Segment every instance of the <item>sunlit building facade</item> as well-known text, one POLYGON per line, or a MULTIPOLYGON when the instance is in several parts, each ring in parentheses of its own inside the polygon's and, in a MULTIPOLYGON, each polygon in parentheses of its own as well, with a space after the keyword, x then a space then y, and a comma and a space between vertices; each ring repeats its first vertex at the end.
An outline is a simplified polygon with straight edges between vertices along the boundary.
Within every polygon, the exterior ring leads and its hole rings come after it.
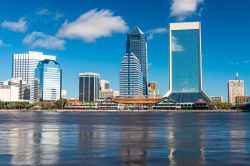
POLYGON ((30 100, 33 101, 34 101, 35 97, 35 92, 34 88, 35 80, 35 71, 37 66, 40 61, 47 59, 52 60, 56 60, 56 56, 46 55, 45 56, 42 52, 38 52, 30 51, 28 53, 20 54, 15 54, 13 55, 12 64, 12 77, 15 78, 20 78, 25 81, 26 81, 29 86, 30 84, 30 100))
POLYGON ((105 80, 100 80, 100 88, 99 99, 105 99, 109 97, 114 97, 113 94, 113 89, 111 89, 110 82, 111 81, 105 80))
POLYGON ((158 89, 158 83, 156 81, 152 81, 148 83, 148 97, 151 98, 155 98, 160 97, 158 89))
POLYGON ((142 97, 143 95, 143 74, 141 70, 141 66, 139 61, 137 57, 132 53, 128 54, 126 54, 123 59, 120 72, 120 83, 119 81, 120 95, 122 97, 142 97))
POLYGON ((12 78, 12 79, 0 82, 0 99, 1 101, 10 102, 14 102, 29 101, 30 99, 30 87, 25 81, 20 78, 12 78))
POLYGON ((236 96, 244 96, 244 80, 239 80, 238 77, 238 73, 236 73, 236 77, 235 80, 229 80, 228 83, 228 102, 233 105, 236 105, 236 96))
POLYGON ((201 26, 200 22, 191 22, 187 23, 170 23, 170 51, 169 86, 169 90, 167 96, 178 103, 193 103, 200 99, 201 99, 207 102, 211 100, 207 96, 202 90, 202 71, 201 48, 201 26))
POLYGON ((37 96, 35 96, 35 100, 40 101, 55 101, 60 99, 61 98, 62 86, 62 70, 59 63, 53 60, 43 60, 38 63, 37 68, 35 72, 35 79, 37 82, 37 92, 37 96))

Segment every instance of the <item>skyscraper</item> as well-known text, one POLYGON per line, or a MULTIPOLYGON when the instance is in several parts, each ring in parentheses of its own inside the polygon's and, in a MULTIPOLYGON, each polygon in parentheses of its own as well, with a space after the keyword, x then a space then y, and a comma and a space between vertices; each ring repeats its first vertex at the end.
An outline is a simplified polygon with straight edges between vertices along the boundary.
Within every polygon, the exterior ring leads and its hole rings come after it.
POLYGON ((169 81, 169 90, 167 96, 178 103, 193 103, 200 99, 207 101, 211 101, 202 90, 202 77, 201 40, 201 26, 200 22, 191 22, 187 23, 170 23, 170 50, 169 81))
POLYGON ((61 98, 62 84, 62 71, 59 63, 53 60, 43 60, 39 62, 35 71, 35 79, 37 82, 37 92, 35 96, 35 99, 41 101, 55 101, 60 99, 61 98))
POLYGON ((123 97, 139 97, 143 96, 143 74, 141 70, 141 65, 137 57, 132 53, 128 54, 128 52, 124 57, 122 63, 120 73, 120 96, 123 97))
POLYGON ((41 61, 47 59, 52 60, 56 60, 56 57, 54 56, 49 55, 45 55, 41 52, 37 52, 29 51, 28 53, 22 54, 15 54, 13 55, 12 64, 12 77, 15 78, 20 78, 25 81, 26 81, 29 86, 30 84, 30 100, 33 101, 34 101, 34 95, 35 97, 34 90, 35 71, 35 70, 40 60, 41 61))
POLYGON ((79 101, 83 102, 87 102, 94 101, 97 99, 99 99, 100 81, 100 75, 96 73, 92 73, 88 72, 86 73, 80 73, 79 76, 79 101))
POLYGON ((236 103, 236 96, 244 96, 244 80, 239 80, 238 77, 238 73, 236 73, 236 79, 234 80, 229 80, 228 83, 228 102, 232 104, 233 105, 237 104, 236 103))
POLYGON ((143 74, 143 95, 146 96, 148 95, 148 63, 147 46, 146 37, 144 33, 138 28, 140 27, 136 27, 127 35, 126 52, 127 54, 134 53, 134 54, 138 59, 141 65, 141 70, 143 74))

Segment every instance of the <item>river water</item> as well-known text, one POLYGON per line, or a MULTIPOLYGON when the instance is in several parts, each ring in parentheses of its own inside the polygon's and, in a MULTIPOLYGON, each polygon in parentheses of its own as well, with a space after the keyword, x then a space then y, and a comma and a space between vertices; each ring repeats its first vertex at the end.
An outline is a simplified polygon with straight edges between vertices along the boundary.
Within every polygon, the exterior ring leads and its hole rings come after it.
POLYGON ((39 113, 31 112, 27 113, 23 112, 15 112, 11 113, 0 113, 0 165, 89 165, 136 165, 181 165, 185 166, 202 165, 250 165, 250 113, 165 113, 161 112, 125 113, 118 112, 108 113, 61 113, 51 112, 39 113))

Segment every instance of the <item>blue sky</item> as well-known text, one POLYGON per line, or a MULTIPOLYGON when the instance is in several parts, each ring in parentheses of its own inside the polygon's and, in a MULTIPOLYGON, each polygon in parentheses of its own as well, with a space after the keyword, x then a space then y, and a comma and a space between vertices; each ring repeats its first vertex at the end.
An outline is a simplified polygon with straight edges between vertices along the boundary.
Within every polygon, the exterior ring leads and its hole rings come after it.
POLYGON ((203 69, 203 89, 209 95, 227 96, 227 81, 234 78, 235 73, 238 72, 240 79, 245 79, 245 89, 246 95, 250 95, 250 79, 249 75, 250 71, 250 20, 249 22, 250 13, 249 9, 250 1, 242 0, 154 0, 78 0, 72 1, 68 0, 21 0, 2 0, 0 7, 0 80, 10 79, 11 75, 11 59, 13 53, 24 53, 30 50, 35 51, 41 51, 47 54, 55 54, 63 69, 63 88, 67 90, 69 97, 78 97, 78 72, 96 72, 100 74, 102 79, 110 80, 113 89, 119 90, 119 74, 120 64, 125 52, 126 33, 137 25, 149 36, 148 45, 149 71, 149 80, 153 80, 158 81, 160 91, 162 95, 168 88, 168 48, 169 50, 168 27, 169 23, 173 22, 188 21, 201 21, 202 25, 203 69))

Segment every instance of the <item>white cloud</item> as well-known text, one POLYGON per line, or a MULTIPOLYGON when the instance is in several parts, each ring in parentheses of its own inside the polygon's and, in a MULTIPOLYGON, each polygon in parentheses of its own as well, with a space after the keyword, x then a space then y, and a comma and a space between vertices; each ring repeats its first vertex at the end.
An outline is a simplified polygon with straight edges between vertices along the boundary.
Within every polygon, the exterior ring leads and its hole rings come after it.
POLYGON ((173 36, 172 37, 172 44, 171 42, 172 46, 171 44, 172 50, 174 52, 179 52, 184 51, 184 47, 179 43, 178 44, 178 40, 173 36))
POLYGON ((194 14, 194 12, 195 14, 198 7, 200 3, 201 4, 205 1, 203 0, 172 0, 171 12, 171 16, 173 16, 177 17, 177 19, 181 21, 185 19, 187 17, 194 14))
POLYGON ((64 14, 61 13, 57 11, 51 11, 48 9, 44 8, 40 8, 36 11, 36 15, 40 17, 47 16, 48 16, 54 19, 54 20, 58 20, 64 17, 64 14))
POLYGON ((36 32, 36 31, 26 36, 23 40, 23 44, 29 45, 34 48, 37 47, 49 49, 63 50, 64 49, 65 41, 54 36, 47 35, 41 32, 36 32))
POLYGON ((58 32, 58 36, 67 38, 72 39, 80 39, 86 42, 92 42, 101 37, 105 37, 110 36, 114 33, 123 33, 128 31, 128 27, 127 27, 126 23, 121 16, 114 16, 112 11, 108 10, 98 10, 94 9, 92 10, 87 12, 83 14, 78 18, 75 21, 71 22, 66 21, 59 31, 58 32))
POLYGON ((147 39, 150 40, 154 39, 154 37, 156 34, 160 34, 165 33, 169 30, 168 29, 164 27, 160 27, 153 29, 152 29, 145 32, 149 34, 148 35, 147 39))
POLYGON ((26 19, 23 17, 21 18, 16 22, 6 21, 6 20, 0 25, 4 28, 6 28, 12 31, 17 32, 26 32, 28 27, 27 24, 26 19))

